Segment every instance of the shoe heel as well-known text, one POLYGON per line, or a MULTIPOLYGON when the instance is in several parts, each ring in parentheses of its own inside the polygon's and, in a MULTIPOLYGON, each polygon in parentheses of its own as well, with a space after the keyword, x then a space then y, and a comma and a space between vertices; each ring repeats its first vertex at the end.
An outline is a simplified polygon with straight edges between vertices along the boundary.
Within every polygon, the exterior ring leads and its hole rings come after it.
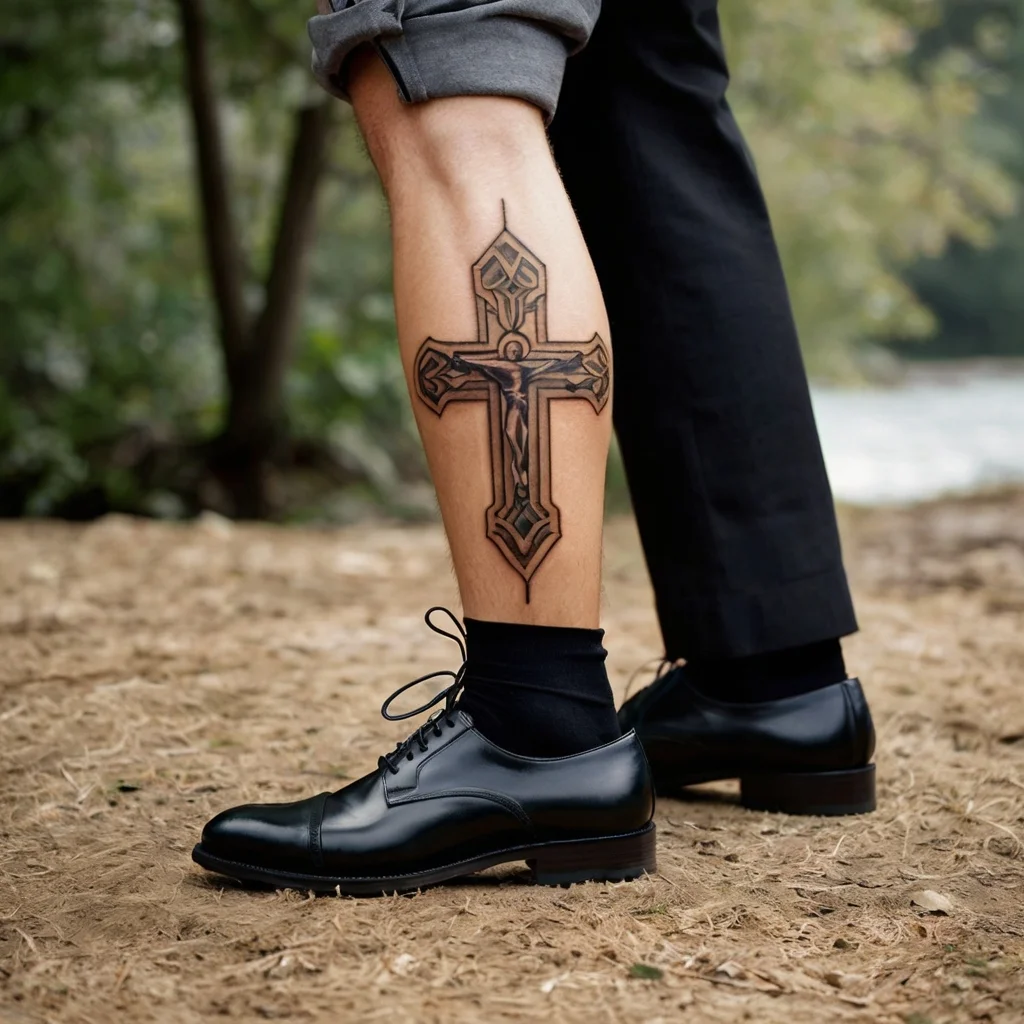
POLYGON ((871 764, 861 768, 841 771, 806 773, 783 773, 741 777, 741 804, 750 809, 794 814, 835 816, 867 813, 876 809, 875 765, 871 764))
POLYGON ((656 827, 652 821, 643 831, 631 835, 554 844, 539 850, 527 862, 534 873, 536 882, 543 885, 564 885, 587 881, 617 881, 634 879, 645 873, 655 873, 656 867, 656 827))

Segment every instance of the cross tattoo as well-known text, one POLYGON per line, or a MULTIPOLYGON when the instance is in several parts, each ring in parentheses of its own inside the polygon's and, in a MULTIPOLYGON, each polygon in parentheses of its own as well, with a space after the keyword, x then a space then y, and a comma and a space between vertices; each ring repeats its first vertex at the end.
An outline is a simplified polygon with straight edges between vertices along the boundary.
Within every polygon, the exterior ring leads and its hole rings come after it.
POLYGON ((486 401, 488 406, 493 489, 493 500, 486 512, 486 534, 524 580, 528 604, 531 577, 561 536, 559 510, 552 500, 549 406, 553 399, 586 398, 598 414, 606 406, 610 390, 610 360, 604 343, 597 333, 587 342, 556 342, 547 339, 546 267, 506 226, 471 268, 478 319, 477 340, 462 343, 425 339, 415 359, 415 385, 419 398, 439 416, 451 401, 486 401))

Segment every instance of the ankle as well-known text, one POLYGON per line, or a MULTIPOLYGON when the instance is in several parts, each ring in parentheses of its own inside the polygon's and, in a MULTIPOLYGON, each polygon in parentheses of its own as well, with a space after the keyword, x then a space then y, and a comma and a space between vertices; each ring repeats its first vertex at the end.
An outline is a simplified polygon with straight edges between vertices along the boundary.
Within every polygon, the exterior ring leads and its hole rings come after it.
POLYGON ((604 744, 620 736, 612 693, 607 678, 602 630, 570 627, 535 626, 466 619, 468 654, 460 707, 470 715, 483 735, 502 748, 525 756, 548 757, 569 755, 604 744))

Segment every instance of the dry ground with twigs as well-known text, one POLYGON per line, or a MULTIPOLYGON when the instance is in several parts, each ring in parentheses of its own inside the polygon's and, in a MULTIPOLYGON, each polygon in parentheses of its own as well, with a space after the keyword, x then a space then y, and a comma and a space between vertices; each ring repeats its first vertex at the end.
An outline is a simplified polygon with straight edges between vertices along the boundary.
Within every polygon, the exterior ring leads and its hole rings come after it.
MULTIPOLYGON (((1024 494, 1009 494, 900 511, 844 512, 848 556, 864 629, 848 646, 848 660, 865 679, 879 726, 880 810, 843 821, 750 813, 730 802, 728 785, 658 807, 660 873, 633 884, 537 888, 515 867, 410 897, 358 900, 245 890, 201 873, 188 854, 203 820, 228 803, 303 796, 360 774, 405 731, 378 719, 378 703, 395 685, 453 657, 419 622, 426 605, 455 599, 437 526, 323 530, 233 526, 214 519, 186 526, 111 518, 89 525, 0 524, 0 1021, 206 1021, 217 1017, 306 1021, 679 1021, 1020 1022, 1024 1012, 1024 494), (913 900, 926 889, 948 901, 948 913, 929 912, 913 900)), ((609 525, 605 616, 616 688, 659 647, 651 600, 632 522, 609 525)))

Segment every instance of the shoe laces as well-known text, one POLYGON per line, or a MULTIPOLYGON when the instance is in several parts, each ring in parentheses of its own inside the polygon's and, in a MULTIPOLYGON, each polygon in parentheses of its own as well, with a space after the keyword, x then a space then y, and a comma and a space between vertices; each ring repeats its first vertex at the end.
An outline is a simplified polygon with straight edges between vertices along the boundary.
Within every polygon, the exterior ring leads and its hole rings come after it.
POLYGON ((434 632, 450 639, 458 645, 463 662, 457 671, 440 670, 425 674, 401 686, 390 695, 381 706, 381 715, 389 721, 398 721, 412 718, 429 710, 444 701, 444 706, 434 714, 408 738, 397 745, 394 751, 379 757, 378 767, 397 775, 401 759, 413 760, 414 755, 413 748, 416 744, 421 751, 427 751, 429 736, 442 736, 442 721, 452 728, 456 724, 452 716, 458 698, 462 691, 467 662, 466 631, 453 612, 442 606, 432 606, 424 615, 425 624, 434 632), (446 677, 452 678, 452 684, 443 689, 426 703, 408 712, 397 714, 390 713, 391 704, 402 694, 414 687, 431 680, 446 677), (435 623, 432 618, 436 613, 446 615, 454 627, 454 632, 435 623))
MULTIPOLYGON (((639 666, 632 674, 627 684, 625 695, 626 700, 630 699, 634 683, 641 675, 645 675, 656 665, 655 677, 646 689, 654 687, 664 679, 672 668, 676 667, 678 660, 666 657, 659 659, 651 659, 639 666)), ((640 690, 635 696, 639 696, 645 690, 640 690)))

